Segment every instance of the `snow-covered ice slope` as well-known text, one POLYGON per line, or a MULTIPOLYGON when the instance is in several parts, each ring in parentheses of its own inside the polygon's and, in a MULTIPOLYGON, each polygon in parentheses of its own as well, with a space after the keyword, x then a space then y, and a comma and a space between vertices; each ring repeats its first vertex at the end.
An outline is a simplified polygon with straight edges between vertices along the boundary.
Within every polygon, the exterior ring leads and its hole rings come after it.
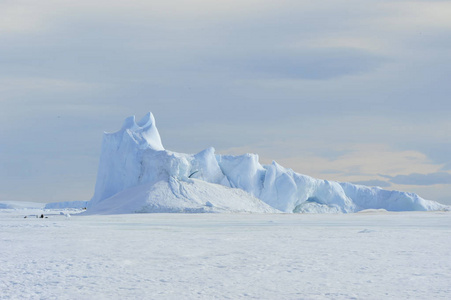
POLYGON ((222 172, 216 160, 213 147, 194 155, 184 154, 164 150, 155 122, 153 115, 149 113, 137 124, 134 117, 128 117, 120 131, 113 133, 105 133, 103 142, 99 168, 94 196, 88 205, 87 214, 110 214, 142 212, 279 212, 267 204, 240 189, 231 188, 227 178, 222 172))
POLYGON ((365 209, 383 209, 395 211, 412 210, 443 210, 448 208, 436 202, 425 200, 414 194, 317 179, 296 173, 273 162, 269 165, 260 165, 257 154, 245 154, 240 156, 216 155, 214 148, 209 148, 195 155, 172 152, 164 149, 153 115, 149 112, 137 123, 134 116, 127 118, 120 130, 114 133, 105 133, 103 142, 94 196, 88 205, 88 213, 173 212, 213 212, 232 211, 255 212, 274 212, 278 210, 285 212, 355 212, 365 209), (270 205, 272 209, 263 203, 270 205))
POLYGON ((193 213, 216 212, 259 212, 276 213, 278 211, 256 198, 239 189, 234 189, 196 179, 192 179, 188 181, 179 180, 170 176, 168 181, 162 180, 152 184, 143 184, 129 188, 116 194, 104 201, 98 203, 89 209, 85 214, 113 214, 136 213, 193 213))

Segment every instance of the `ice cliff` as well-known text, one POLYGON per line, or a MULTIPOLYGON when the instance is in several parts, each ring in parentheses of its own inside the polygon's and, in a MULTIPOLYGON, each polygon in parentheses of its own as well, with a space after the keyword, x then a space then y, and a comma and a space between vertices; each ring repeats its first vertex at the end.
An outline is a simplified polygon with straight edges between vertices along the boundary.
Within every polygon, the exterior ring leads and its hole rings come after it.
POLYGON ((215 154, 214 148, 209 148, 196 154, 185 154, 173 152, 164 149, 153 115, 149 112, 137 123, 134 116, 126 119, 121 129, 114 133, 104 133, 98 173, 94 196, 88 204, 87 213, 177 212, 289 212, 300 213, 307 212, 348 213, 368 209, 385 209, 391 211, 415 210, 420 211, 445 209, 444 205, 421 198, 416 194, 385 190, 375 187, 369 187, 317 179, 297 173, 274 162, 269 165, 260 165, 257 154, 247 154, 236 156, 215 154))

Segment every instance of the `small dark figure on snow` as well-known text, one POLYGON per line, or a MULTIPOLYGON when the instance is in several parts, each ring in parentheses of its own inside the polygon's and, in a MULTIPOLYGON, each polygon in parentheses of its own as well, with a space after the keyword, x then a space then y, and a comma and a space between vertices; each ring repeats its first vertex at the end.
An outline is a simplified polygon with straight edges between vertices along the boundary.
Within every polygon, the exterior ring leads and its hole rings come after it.
POLYGON ((45 215, 41 214, 40 218, 44 218, 44 216, 45 215))

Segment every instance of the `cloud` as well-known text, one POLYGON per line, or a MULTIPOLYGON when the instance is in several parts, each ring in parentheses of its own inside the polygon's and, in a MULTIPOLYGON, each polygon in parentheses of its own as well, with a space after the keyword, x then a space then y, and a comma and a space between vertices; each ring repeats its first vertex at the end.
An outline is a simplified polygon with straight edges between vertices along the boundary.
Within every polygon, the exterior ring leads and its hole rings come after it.
POLYGON ((19 5, 13 2, 15 1, 5 1, 2 3, 0 3, 0 35, 7 33, 8 34, 15 34, 35 32, 43 29, 44 23, 43 9, 39 6, 27 5, 19 5))
POLYGON ((431 28, 450 29, 451 27, 451 20, 449 16, 451 12, 451 3, 448 1, 443 1, 440 0, 436 1, 407 1, 408 5, 403 1, 396 1, 398 2, 391 1, 383 5, 390 13, 386 16, 380 19, 384 23, 387 28, 395 28, 410 31, 412 27, 418 28, 420 30, 427 30, 431 28))
POLYGON ((252 55, 252 57, 246 57, 242 64, 238 58, 237 65, 246 70, 266 76, 278 78, 279 77, 284 78, 318 80, 326 80, 340 77, 348 75, 352 75, 370 72, 374 70, 384 62, 384 58, 362 49, 344 48, 338 48, 330 47, 329 48, 301 49, 297 51, 292 51, 273 53, 265 55, 252 55))
POLYGON ((321 170, 321 173, 324 174, 340 174, 343 172, 339 170, 327 169, 325 170, 321 170))
POLYGON ((372 180, 354 181, 351 183, 359 185, 372 186, 382 187, 383 188, 390 187, 391 185, 390 183, 382 180, 381 180, 376 179, 372 180))
POLYGON ((422 185, 424 186, 440 184, 451 184, 451 174, 446 172, 435 172, 437 173, 422 174, 418 173, 414 173, 407 175, 399 175, 393 176, 383 175, 383 177, 389 178, 390 182, 395 184, 410 185, 422 185))

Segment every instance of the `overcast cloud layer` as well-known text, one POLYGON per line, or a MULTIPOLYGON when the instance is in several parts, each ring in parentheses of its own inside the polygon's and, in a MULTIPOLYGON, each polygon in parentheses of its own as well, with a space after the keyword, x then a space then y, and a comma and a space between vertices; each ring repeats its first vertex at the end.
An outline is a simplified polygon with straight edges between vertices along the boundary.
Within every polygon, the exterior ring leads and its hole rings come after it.
POLYGON ((136 115, 139 119, 148 111, 154 112, 165 148, 180 152, 197 152, 209 146, 224 154, 258 153, 263 164, 275 161, 300 173, 326 179, 379 185, 385 188, 416 192, 425 198, 451 204, 451 100, 451 38, 451 1, 119 1, 60 1, 43 0, 39 1, 0 1, 0 200, 55 201, 87 200, 93 195, 102 131, 118 131, 125 116, 136 115))

